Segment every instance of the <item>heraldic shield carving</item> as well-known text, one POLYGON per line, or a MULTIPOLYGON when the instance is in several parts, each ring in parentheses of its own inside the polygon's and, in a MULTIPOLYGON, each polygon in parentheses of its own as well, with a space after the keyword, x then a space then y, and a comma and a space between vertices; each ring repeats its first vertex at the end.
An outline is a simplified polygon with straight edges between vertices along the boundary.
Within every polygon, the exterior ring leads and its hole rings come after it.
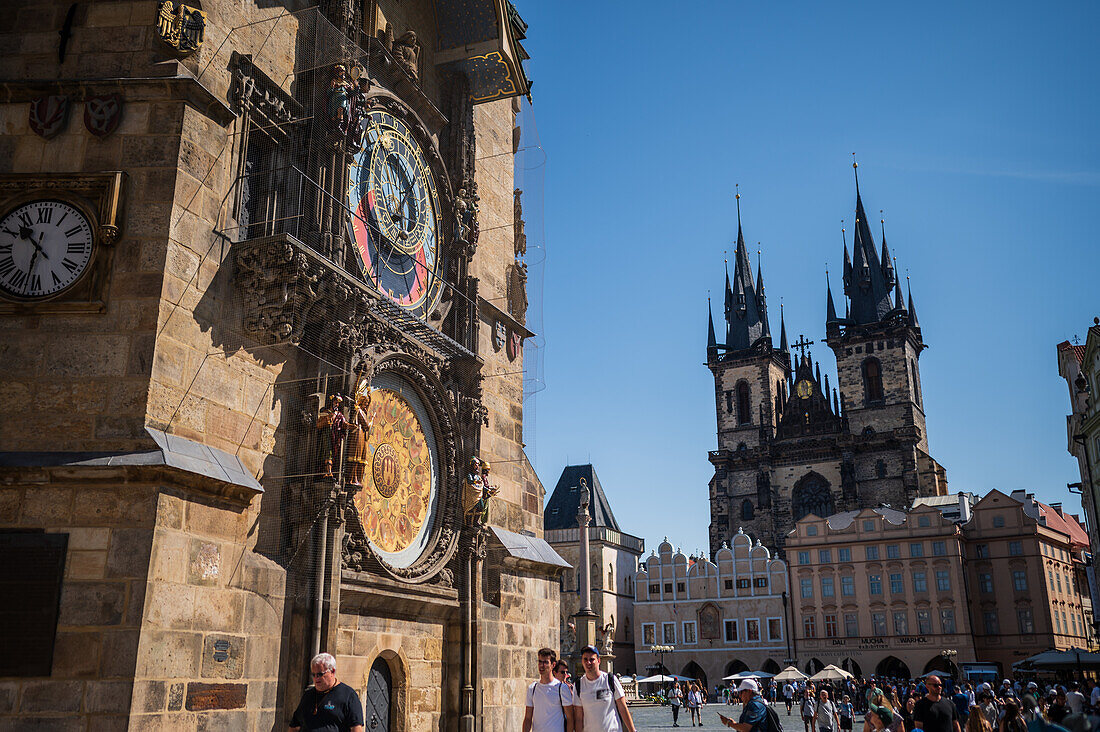
POLYGON ((84 114, 84 123, 89 132, 99 137, 105 137, 117 129, 121 119, 123 100, 120 94, 115 93, 91 97, 85 101, 84 114))
POLYGON ((185 5, 177 0, 161 0, 157 17, 157 32, 163 41, 184 55, 200 49, 204 38, 206 15, 202 10, 185 5))
POLYGON ((29 116, 29 125, 32 131, 45 139, 49 139, 57 135, 65 128, 68 118, 70 103, 68 96, 52 95, 37 98, 30 103, 29 116))

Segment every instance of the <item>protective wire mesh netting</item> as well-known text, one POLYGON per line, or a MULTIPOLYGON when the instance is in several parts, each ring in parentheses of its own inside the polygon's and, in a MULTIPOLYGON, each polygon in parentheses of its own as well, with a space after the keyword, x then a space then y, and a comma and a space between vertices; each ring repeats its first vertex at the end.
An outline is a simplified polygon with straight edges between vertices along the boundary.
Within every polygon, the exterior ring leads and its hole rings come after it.
MULTIPOLYGON (((288 568, 286 596, 306 599, 316 595, 314 571, 321 545, 321 523, 336 499, 332 486, 364 466, 343 459, 358 448, 355 429, 362 421, 382 420, 376 399, 357 423, 357 375, 348 361, 335 362, 323 346, 326 318, 283 269, 252 273, 252 292, 240 288, 241 268, 232 266, 235 251, 261 240, 292 238, 293 256, 324 264, 325 277, 384 291, 388 289, 383 270, 404 255, 396 248, 367 262, 355 244, 355 225, 369 226, 354 189, 359 149, 384 142, 366 133, 366 80, 401 73, 368 38, 368 50, 350 41, 314 7, 232 28, 199 70, 200 81, 224 92, 238 118, 224 146, 207 150, 213 161, 199 187, 222 193, 216 214, 209 213, 199 190, 183 202, 172 230, 198 220, 195 237, 184 243, 197 258, 161 329, 161 336, 175 331, 173 320, 193 318, 211 338, 210 350, 195 364, 168 422, 170 430, 186 423, 209 402, 234 405, 223 434, 266 489, 256 530, 257 549, 288 568), (344 433, 334 439, 331 397, 343 398, 344 433), (275 309, 290 322, 273 325, 254 317, 256 307, 275 309)), ((534 448, 534 394, 543 388, 542 286, 545 251, 543 216, 543 177, 545 162, 529 104, 524 100, 517 122, 523 131, 514 164, 516 187, 522 190, 526 251, 516 260, 528 268, 526 326, 537 334, 524 344, 525 441, 530 455, 534 448)), ((459 355, 469 352, 428 315, 381 298, 376 306, 399 332, 436 353, 459 355)), ((443 301, 470 299, 449 277, 443 262, 406 257, 413 281, 426 291, 436 285, 443 301)), ((431 520, 429 506, 416 504, 410 524, 393 529, 400 534, 417 534, 431 520)), ((405 395, 410 419, 424 410, 413 390, 405 395)), ((315 290, 326 287, 324 279, 304 285, 315 290)), ((460 443, 472 445, 474 434, 461 434, 460 443)))

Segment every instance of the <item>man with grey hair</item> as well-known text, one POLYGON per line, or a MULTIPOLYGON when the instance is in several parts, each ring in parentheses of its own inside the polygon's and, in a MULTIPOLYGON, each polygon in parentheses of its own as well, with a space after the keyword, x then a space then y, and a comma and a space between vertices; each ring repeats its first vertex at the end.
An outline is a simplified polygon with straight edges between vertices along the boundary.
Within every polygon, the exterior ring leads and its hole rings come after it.
POLYGON ((335 659, 330 653, 320 653, 313 658, 310 665, 313 684, 305 690, 289 724, 289 731, 294 732, 304 730, 311 732, 364 732, 364 718, 362 705, 355 691, 348 685, 337 680, 335 659))

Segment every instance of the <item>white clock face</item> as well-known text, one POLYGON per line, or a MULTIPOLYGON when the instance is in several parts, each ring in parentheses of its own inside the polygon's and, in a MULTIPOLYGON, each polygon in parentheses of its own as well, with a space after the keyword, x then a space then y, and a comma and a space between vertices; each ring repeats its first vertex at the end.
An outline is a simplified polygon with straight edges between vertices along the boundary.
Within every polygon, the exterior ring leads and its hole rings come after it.
POLYGON ((56 200, 38 200, 24 204, 6 214, 0 222, 0 293, 19 299, 40 299, 57 294, 73 285, 89 267, 93 252, 94 238, 91 224, 81 211, 68 203, 56 200))

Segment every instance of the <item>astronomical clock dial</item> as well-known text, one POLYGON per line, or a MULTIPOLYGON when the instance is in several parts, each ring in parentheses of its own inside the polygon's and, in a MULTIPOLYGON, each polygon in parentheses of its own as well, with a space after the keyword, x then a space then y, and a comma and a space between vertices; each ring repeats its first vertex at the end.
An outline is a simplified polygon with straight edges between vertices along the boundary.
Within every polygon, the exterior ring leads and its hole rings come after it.
POLYGON ((801 399, 808 399, 813 393, 813 383, 807 379, 800 379, 795 386, 797 396, 801 399))
POLYGON ((383 560, 396 567, 406 567, 414 563, 426 548, 437 508, 439 463, 437 443, 427 409, 417 393, 398 377, 381 374, 373 380, 368 415, 371 427, 367 443, 367 455, 362 490, 355 495, 355 502, 366 538, 383 560))
POLYGON ((9 297, 20 300, 38 300, 58 295, 75 284, 88 269, 93 256, 94 238, 92 224, 78 208, 59 200, 35 200, 6 212, 0 220, 0 292, 9 297))
POLYGON ((436 306, 442 289, 440 209, 437 190, 424 153, 405 124, 389 112, 374 110, 365 119, 364 148, 352 161, 348 201, 352 211, 351 234, 359 253, 365 278, 397 304, 422 319, 436 306))

